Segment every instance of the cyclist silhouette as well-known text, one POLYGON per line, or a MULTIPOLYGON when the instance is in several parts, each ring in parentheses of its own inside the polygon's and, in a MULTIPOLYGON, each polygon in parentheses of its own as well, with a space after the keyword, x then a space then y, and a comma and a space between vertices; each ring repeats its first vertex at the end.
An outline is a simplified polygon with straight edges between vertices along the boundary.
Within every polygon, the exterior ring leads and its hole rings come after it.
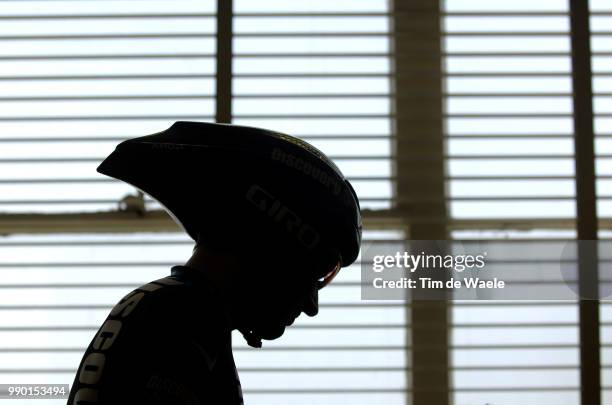
POLYGON ((144 284, 128 294, 116 304, 88 346, 71 387, 68 405, 107 404, 242 404, 242 392, 232 353, 231 331, 239 330, 250 346, 261 347, 263 341, 279 338, 301 313, 314 317, 318 311, 318 291, 330 282, 342 267, 350 265, 357 257, 361 241, 361 218, 358 200, 352 187, 339 170, 322 152, 303 141, 285 134, 252 127, 194 122, 177 122, 165 131, 124 141, 98 167, 99 172, 130 184, 157 200, 196 243, 191 257, 185 264, 172 267, 170 276, 144 284))

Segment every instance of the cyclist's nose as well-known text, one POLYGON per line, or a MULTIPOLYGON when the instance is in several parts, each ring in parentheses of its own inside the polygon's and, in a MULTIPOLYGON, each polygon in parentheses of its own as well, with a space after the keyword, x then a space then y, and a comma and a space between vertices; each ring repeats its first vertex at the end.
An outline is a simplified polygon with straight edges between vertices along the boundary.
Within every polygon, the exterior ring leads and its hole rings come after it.
POLYGON ((311 317, 317 315, 318 311, 318 287, 314 286, 307 297, 304 303, 303 312, 307 315, 311 317))

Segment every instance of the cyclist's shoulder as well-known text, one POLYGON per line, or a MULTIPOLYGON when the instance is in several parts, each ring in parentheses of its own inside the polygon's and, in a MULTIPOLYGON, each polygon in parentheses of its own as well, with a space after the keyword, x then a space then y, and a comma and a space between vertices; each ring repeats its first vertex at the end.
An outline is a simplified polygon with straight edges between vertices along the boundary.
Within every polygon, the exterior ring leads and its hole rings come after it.
POLYGON ((114 318, 122 319, 126 321, 135 321, 148 315, 154 310, 158 310, 161 308, 160 304, 173 302, 173 297, 181 297, 182 282, 169 276, 140 285, 129 292, 124 296, 114 305, 109 314, 109 317, 114 318))

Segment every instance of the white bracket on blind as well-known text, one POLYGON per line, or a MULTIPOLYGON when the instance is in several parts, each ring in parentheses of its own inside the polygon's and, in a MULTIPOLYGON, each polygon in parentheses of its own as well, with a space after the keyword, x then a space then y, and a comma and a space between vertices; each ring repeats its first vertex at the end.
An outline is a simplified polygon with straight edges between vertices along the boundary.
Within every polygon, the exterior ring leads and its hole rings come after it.
POLYGON ((119 202, 119 211, 126 212, 132 212, 136 213, 140 216, 144 216, 146 212, 146 208, 143 191, 137 190, 137 194, 128 194, 123 197, 119 202))

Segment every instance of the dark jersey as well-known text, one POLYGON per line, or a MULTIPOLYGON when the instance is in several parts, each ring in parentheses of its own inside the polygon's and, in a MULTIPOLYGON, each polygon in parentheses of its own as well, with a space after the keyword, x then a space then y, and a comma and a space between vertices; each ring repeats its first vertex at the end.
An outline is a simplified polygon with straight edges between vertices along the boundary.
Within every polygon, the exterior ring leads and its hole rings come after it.
POLYGON ((68 405, 171 404, 175 405, 196 404, 233 405, 242 404, 242 393, 231 349, 231 328, 218 296, 204 276, 185 266, 174 266, 171 271, 171 275, 144 285, 134 290, 117 303, 87 348, 70 391, 68 405))

